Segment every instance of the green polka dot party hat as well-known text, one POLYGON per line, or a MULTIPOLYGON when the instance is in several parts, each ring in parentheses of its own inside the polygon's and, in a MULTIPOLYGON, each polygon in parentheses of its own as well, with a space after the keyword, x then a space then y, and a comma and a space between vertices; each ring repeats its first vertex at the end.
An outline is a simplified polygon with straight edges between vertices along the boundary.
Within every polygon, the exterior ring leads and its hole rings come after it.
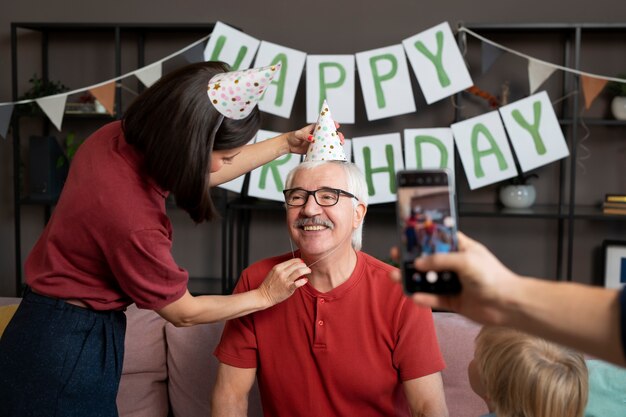
POLYGON ((227 72, 218 74, 212 77, 208 84, 207 93, 210 100, 217 110, 226 117, 233 119, 243 119, 249 115, 254 107, 260 101, 266 88, 272 80, 280 71, 281 65, 277 64, 269 66, 244 70, 227 72))
POLYGON ((311 143, 306 154, 305 161, 336 160, 346 161, 347 159, 342 145, 342 141, 336 129, 327 101, 325 99, 318 118, 317 123, 314 128, 312 135, 311 143))

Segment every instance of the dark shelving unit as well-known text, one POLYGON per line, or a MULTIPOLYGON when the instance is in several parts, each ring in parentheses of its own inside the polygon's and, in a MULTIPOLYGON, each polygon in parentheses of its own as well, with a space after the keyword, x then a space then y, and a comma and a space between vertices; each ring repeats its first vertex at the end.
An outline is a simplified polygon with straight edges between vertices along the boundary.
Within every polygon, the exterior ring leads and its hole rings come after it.
MULTIPOLYGON (((591 117, 581 117, 580 112, 582 93, 581 80, 579 74, 565 72, 561 92, 564 97, 572 93, 571 99, 562 101, 559 122, 566 138, 571 156, 559 162, 559 190, 557 204, 544 206, 537 205, 527 210, 521 211, 486 205, 466 205, 462 203, 464 195, 459 195, 459 217, 514 217, 534 219, 554 219, 557 223, 556 279, 571 281, 573 273, 574 243, 576 220, 611 222, 622 222, 626 220, 624 216, 603 214, 601 207, 594 205, 578 205, 576 201, 576 167, 581 128, 602 127, 621 128, 626 127, 626 121, 591 117), (565 262, 565 273, 561 268, 565 262), (581 94, 572 94, 577 91, 581 94)), ((599 24, 595 23, 553 23, 551 24, 467 24, 467 28, 488 38, 492 35, 516 35, 523 36, 531 34, 555 34, 561 36, 561 45, 563 52, 563 61, 560 65, 576 70, 581 70, 581 63, 584 59, 582 49, 584 36, 596 34, 615 35, 616 42, 626 37, 626 24, 622 23, 599 24)), ((460 108, 463 95, 459 93, 458 98, 459 109, 455 112, 457 121, 464 119, 460 108)), ((460 34, 459 43, 463 42, 460 34)))
MULTIPOLYGON (((11 26, 12 92, 13 101, 17 101, 19 96, 18 88, 20 75, 33 73, 18 69, 18 41, 23 34, 36 33, 40 35, 41 76, 44 81, 49 82, 50 45, 56 35, 72 34, 77 36, 93 33, 110 35, 110 45, 114 52, 114 59, 111 64, 114 70, 114 77, 122 76, 122 48, 132 36, 136 50, 135 61, 137 69, 145 66, 146 47, 149 35, 162 34, 170 34, 174 36, 182 34, 198 34, 199 38, 211 33, 215 27, 213 23, 153 24, 115 23, 69 23, 13 22, 11 26)), ((56 203, 56 199, 33 199, 21 194, 24 185, 20 180, 21 151, 20 120, 30 118, 32 123, 42 122, 41 134, 47 136, 50 132, 50 123, 43 113, 26 113, 17 108, 12 119, 13 151, 13 176, 14 202, 16 289, 18 297, 23 284, 22 280, 21 221, 22 205, 33 205, 42 206, 46 223, 49 218, 53 207, 56 203)), ((105 114, 90 113, 86 114, 68 113, 64 114, 64 122, 85 121, 93 122, 95 128, 122 116, 120 111, 115 117, 105 114)), ((116 109, 123 109, 121 87, 119 84, 116 88, 116 109)), ((220 208, 225 211, 225 200, 220 202, 220 208)))
MULTIPOLYGON (((607 119, 596 117, 579 117, 580 95, 573 94, 569 99, 563 100, 560 109, 559 121, 570 149, 570 156, 558 162, 558 193, 553 204, 537 204, 528 209, 507 209, 496 203, 474 203, 468 198, 469 190, 458 189, 457 210, 461 227, 464 219, 472 219, 519 221, 523 219, 539 219, 556 223, 555 280, 572 280, 572 271, 575 229, 576 221, 589 221, 606 223, 617 222, 626 223, 626 216, 604 214, 598 205, 576 205, 576 162, 581 126, 592 127, 609 127, 613 129, 624 129, 626 121, 607 119)), ((551 24, 466 24, 467 28, 488 38, 493 35, 526 36, 532 34, 553 34, 558 37, 563 53, 563 66, 580 71, 582 56, 581 47, 584 35, 598 33, 615 35, 617 39, 626 35, 626 24, 555 23, 551 24)), ((228 224, 227 242, 229 258, 223 261, 227 265, 224 274, 224 292, 229 292, 235 284, 228 277, 236 278, 249 263, 249 231, 253 213, 275 211, 279 217, 284 211, 283 204, 248 197, 244 194, 228 204, 228 216, 225 220, 228 224)), ((561 90, 562 95, 581 90, 580 78, 577 74, 565 73, 561 90)), ((393 203, 369 206, 368 212, 395 216, 393 203)), ((464 92, 456 96, 455 122, 467 118, 462 113, 462 101, 468 99, 464 92)), ((464 172, 457 154, 455 157, 456 184, 462 183, 464 172)), ((459 34, 461 44, 463 35, 459 34)))

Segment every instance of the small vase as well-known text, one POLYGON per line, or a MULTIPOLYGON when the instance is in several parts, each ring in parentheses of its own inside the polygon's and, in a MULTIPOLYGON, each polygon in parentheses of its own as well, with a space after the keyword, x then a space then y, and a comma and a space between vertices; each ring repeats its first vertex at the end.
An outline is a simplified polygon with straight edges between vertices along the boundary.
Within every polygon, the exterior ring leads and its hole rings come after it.
POLYGON ((626 96, 615 96, 612 101, 611 105, 611 109, 614 117, 618 120, 626 120, 626 96))
POLYGON ((505 207, 512 208, 528 208, 535 202, 536 194, 534 185, 530 184, 524 185, 507 185, 501 188, 499 193, 500 201, 505 207))

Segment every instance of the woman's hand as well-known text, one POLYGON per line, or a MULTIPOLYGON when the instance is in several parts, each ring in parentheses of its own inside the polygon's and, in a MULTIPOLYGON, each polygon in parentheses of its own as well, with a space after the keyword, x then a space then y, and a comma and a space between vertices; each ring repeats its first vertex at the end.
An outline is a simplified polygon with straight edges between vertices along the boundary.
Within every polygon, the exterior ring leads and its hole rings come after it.
MULTIPOLYGON (((290 153, 303 154, 307 152, 309 145, 313 139, 313 130, 316 124, 310 124, 298 130, 291 132, 287 133, 287 141, 290 153)), ((344 137, 342 133, 338 132, 340 139, 342 146, 344 142, 344 137)), ((335 125, 337 129, 340 127, 339 123, 335 122, 335 125)))
POLYGON ((266 277, 264 281, 258 289, 267 301, 270 306, 277 304, 283 301, 293 294, 296 289, 306 284, 308 280, 305 276, 312 272, 300 258, 293 258, 282 263, 275 265, 266 277))

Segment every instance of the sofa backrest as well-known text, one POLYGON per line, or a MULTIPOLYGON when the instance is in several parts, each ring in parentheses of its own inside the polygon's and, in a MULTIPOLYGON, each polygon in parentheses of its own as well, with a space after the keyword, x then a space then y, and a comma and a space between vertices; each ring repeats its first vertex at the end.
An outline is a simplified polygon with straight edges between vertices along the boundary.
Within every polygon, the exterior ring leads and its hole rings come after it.
MULTIPOLYGON (((173 417, 191 417, 210 416, 210 397, 215 380, 218 361, 212 354, 221 336, 224 323, 218 323, 182 328, 177 328, 161 319, 155 312, 137 309, 134 305, 127 310, 128 326, 124 367, 118 402, 121 417, 167 417, 169 403, 173 417)), ((442 313, 436 312, 434 318, 437 334, 447 367, 442 373, 447 403, 451 417, 475 417, 486 413, 487 409, 481 399, 472 393, 467 377, 467 366, 473 356, 474 338, 480 327, 476 324, 454 313, 442 313)), ((258 389, 255 384, 249 399, 249 417, 262 416, 262 412, 258 389)))

